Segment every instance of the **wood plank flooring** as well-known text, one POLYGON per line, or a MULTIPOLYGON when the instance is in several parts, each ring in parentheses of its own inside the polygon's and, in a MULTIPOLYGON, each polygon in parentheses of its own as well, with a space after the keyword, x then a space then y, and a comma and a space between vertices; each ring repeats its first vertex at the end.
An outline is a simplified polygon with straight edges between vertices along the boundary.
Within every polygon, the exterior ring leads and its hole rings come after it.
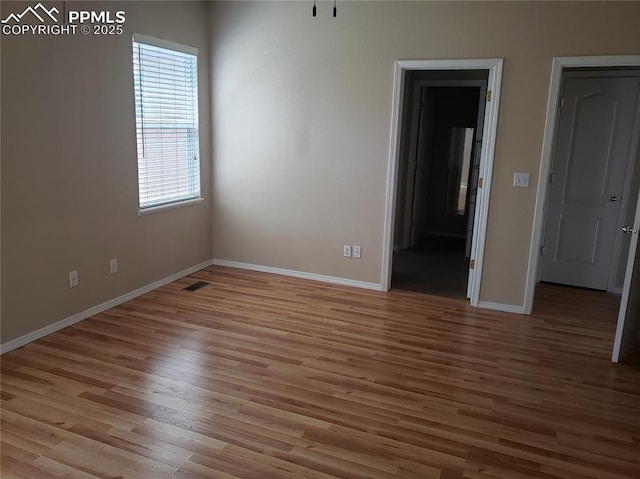
POLYGON ((214 266, 2 356, 1 478, 306 478, 310 479, 345 478, 478 478, 640 478, 640 368, 609 363, 617 305, 617 297, 540 286, 533 317, 473 309, 463 301, 400 291, 381 293, 214 266), (192 293, 181 289, 198 280, 211 284, 192 293))

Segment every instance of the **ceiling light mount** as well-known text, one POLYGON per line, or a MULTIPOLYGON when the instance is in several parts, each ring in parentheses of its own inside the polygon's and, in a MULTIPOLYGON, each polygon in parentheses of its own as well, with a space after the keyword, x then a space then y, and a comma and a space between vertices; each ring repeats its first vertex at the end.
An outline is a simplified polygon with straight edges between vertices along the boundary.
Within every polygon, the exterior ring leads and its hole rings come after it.
MULTIPOLYGON (((314 0, 313 5, 312 12, 312 16, 316 18, 317 14, 316 0, 314 0)), ((336 18, 337 16, 337 0, 334 0, 333 7, 333 17, 336 18)))

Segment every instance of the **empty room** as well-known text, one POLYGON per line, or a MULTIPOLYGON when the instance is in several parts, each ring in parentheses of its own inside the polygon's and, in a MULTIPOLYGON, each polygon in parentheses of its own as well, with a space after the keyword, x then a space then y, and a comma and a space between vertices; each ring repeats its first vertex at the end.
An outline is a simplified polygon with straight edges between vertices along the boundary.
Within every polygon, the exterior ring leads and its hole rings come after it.
POLYGON ((3 1, 0 5, 1 302, 0 307, 0 476, 4 478, 254 478, 623 479, 640 475, 640 1, 437 1, 3 1))

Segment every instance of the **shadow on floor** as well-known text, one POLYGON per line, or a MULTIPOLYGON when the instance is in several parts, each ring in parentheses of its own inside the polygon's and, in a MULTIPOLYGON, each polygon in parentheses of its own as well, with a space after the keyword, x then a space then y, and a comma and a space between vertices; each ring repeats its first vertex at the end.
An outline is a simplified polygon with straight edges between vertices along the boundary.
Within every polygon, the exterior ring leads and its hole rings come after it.
POLYGON ((441 296, 459 298, 466 298, 468 274, 468 261, 465 257, 465 239, 429 237, 424 241, 411 249, 395 251, 393 256, 392 277, 391 287, 395 289, 411 291, 441 296))

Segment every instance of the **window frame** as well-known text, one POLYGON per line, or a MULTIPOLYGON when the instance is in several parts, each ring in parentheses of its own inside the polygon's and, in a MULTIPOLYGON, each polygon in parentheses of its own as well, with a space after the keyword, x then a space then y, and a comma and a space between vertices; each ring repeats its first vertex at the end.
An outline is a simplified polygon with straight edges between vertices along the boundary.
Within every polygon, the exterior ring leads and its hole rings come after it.
POLYGON ((132 54, 132 69, 134 88, 134 116, 136 143, 136 163, 138 196, 138 215, 140 216, 166 210, 192 205, 204 201, 202 194, 202 170, 200 140, 199 86, 198 69, 198 48, 137 33, 133 33, 131 42, 132 54), (140 174, 141 164, 139 132, 138 124, 142 121, 138 115, 138 109, 137 98, 140 93, 140 83, 135 74, 136 69, 135 58, 137 44, 141 44, 185 54, 195 56, 195 108, 193 112, 196 118, 195 127, 195 146, 197 158, 197 173, 191 178, 197 182, 193 194, 175 199, 163 199, 143 206, 141 194, 141 178, 140 174))

